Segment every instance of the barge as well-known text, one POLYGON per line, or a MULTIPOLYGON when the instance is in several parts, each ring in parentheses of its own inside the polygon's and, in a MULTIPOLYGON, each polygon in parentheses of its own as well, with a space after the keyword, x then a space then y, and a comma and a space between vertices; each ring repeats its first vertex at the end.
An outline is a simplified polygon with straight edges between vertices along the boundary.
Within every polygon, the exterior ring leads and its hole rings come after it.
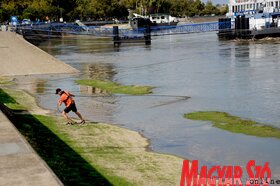
POLYGON ((272 1, 252 0, 230 0, 229 7, 229 11, 226 18, 219 19, 219 30, 218 34, 217 34, 219 38, 230 39, 259 39, 267 37, 280 37, 280 10, 279 8, 280 2, 271 0, 272 1))

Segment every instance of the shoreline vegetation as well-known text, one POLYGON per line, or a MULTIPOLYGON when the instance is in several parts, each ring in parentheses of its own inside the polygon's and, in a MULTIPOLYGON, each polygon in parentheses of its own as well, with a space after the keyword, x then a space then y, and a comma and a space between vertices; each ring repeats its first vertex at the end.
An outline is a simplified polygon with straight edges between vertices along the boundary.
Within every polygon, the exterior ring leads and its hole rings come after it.
POLYGON ((29 19, 32 21, 36 21, 40 20, 45 21, 73 21, 77 20, 88 21, 114 20, 127 21, 129 14, 135 13, 143 15, 147 15, 157 13, 166 13, 176 17, 188 17, 221 15, 225 15, 228 11, 228 6, 225 4, 215 4, 211 1, 204 2, 200 0, 192 1, 179 0, 177 1, 168 0, 162 1, 141 1, 121 0, 123 1, 113 0, 108 1, 100 0, 67 0, 53 1, 41 0, 25 1, 24 3, 16 1, 11 2, 6 0, 2 0, 0 6, 0 22, 9 20, 11 15, 17 15, 21 19, 29 19), (59 19, 63 17, 63 20, 59 19))
POLYGON ((50 115, 45 111, 36 105, 36 99, 24 91, 9 88, 0 83, 0 102, 13 109, 13 116, 8 116, 20 132, 65 185, 73 184, 92 185, 175 185, 179 185, 183 159, 172 155, 149 152, 146 149, 149 144, 147 139, 143 137, 137 132, 115 126, 109 124, 90 122, 83 125, 76 125, 66 126, 62 117, 50 115))
POLYGON ((259 123, 255 121, 247 119, 243 119, 239 117, 235 116, 233 116, 225 112, 213 111, 198 111, 200 112, 195 112, 184 114, 184 117, 188 119, 195 120, 204 121, 208 121, 212 123, 214 127, 225 130, 235 133, 239 133, 247 135, 255 136, 260 137, 267 137, 280 138, 280 129, 274 127, 259 123))
POLYGON ((152 89, 155 87, 147 86, 129 85, 122 85, 118 83, 109 81, 96 80, 90 79, 83 79, 79 80, 76 80, 75 82, 80 85, 90 86, 93 87, 98 88, 107 92, 108 93, 122 94, 137 95, 143 95, 152 93, 152 89))

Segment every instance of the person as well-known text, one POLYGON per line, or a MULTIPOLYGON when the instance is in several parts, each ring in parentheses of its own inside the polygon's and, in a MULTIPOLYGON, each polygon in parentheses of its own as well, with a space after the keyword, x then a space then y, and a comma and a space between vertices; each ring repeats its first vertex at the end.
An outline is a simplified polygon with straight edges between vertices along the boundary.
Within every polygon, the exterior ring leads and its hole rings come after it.
POLYGON ((66 124, 74 124, 74 121, 69 118, 67 114, 68 113, 71 111, 73 111, 81 120, 81 122, 79 123, 84 124, 85 122, 85 121, 82 116, 77 110, 75 102, 72 97, 74 97, 76 96, 70 93, 71 92, 63 91, 59 88, 56 89, 56 95, 57 93, 60 97, 57 103, 59 107, 62 103, 64 103, 66 107, 62 113, 63 117, 65 118, 67 122, 66 124))

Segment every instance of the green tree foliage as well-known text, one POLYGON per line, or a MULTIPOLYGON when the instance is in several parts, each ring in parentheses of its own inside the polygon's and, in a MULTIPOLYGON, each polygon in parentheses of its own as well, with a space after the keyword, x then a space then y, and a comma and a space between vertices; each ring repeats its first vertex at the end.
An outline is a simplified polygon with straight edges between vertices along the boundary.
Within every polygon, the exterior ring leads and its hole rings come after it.
POLYGON ((190 4, 191 4, 189 0, 175 0, 174 3, 173 2, 170 10, 170 13, 175 16, 181 16, 188 15, 189 10, 190 8, 190 4))
POLYGON ((193 2, 192 6, 193 8, 194 13, 195 11, 195 15, 201 15, 199 16, 203 15, 203 12, 205 8, 205 4, 200 1, 201 0, 195 0, 197 1, 193 2))
POLYGON ((45 20, 48 18, 53 21, 58 21, 60 17, 63 17, 65 21, 72 21, 76 19, 86 20, 91 19, 91 20, 102 19, 123 18, 127 18, 129 9, 136 13, 145 15, 153 13, 168 13, 174 16, 182 17, 185 16, 220 14, 225 14, 228 9, 213 5, 211 1, 204 3, 199 0, 23 0, 0 0, 0 21, 4 21, 9 20, 12 15, 18 16, 21 19, 28 18, 34 20, 45 20))
POLYGON ((220 13, 217 7, 213 5, 211 1, 210 0, 208 1, 207 2, 205 6, 204 13, 206 15, 216 14, 216 15, 220 14, 220 13))
POLYGON ((225 15, 229 10, 229 8, 227 4, 225 7, 221 7, 220 11, 221 13, 221 15, 225 15))

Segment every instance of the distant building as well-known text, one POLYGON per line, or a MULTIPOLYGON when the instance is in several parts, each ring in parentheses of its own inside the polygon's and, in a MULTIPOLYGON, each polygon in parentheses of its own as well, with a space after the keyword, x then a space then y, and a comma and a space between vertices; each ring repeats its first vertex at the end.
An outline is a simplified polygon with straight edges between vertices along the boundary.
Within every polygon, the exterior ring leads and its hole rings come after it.
POLYGON ((264 10, 265 7, 268 12, 279 12, 280 4, 280 0, 240 0, 230 0, 229 3, 229 11, 227 16, 229 17, 234 16, 235 13, 240 13, 248 11, 260 11, 264 10))

